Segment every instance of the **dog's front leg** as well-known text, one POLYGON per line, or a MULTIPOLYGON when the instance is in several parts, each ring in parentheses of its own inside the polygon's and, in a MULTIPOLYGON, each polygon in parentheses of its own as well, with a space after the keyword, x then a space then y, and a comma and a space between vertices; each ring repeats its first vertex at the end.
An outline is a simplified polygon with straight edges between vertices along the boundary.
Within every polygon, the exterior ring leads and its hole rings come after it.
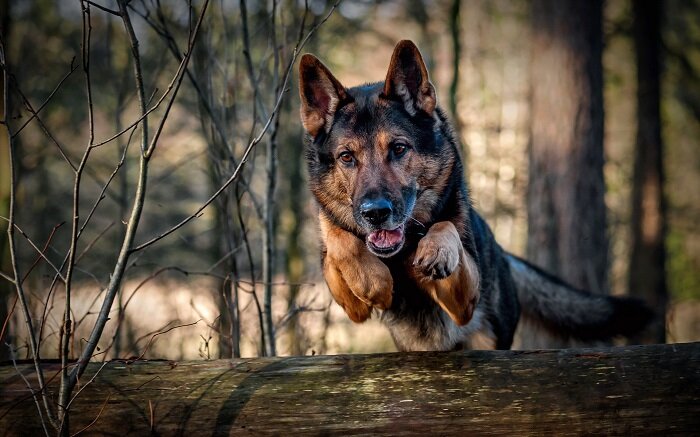
POLYGON ((365 321, 370 315, 373 306, 383 310, 391 307, 393 288, 393 280, 388 267, 375 256, 369 252, 364 242, 351 233, 335 226, 321 213, 320 218, 321 237, 325 247, 323 255, 323 273, 330 290, 335 300, 345 311, 351 320, 358 323, 365 321))
POLYGON ((420 240, 415 254, 413 258, 413 273, 420 287, 434 299, 458 325, 465 325, 470 321, 479 297, 479 290, 480 276, 475 260, 464 250, 459 233, 452 222, 445 221, 436 223, 430 227, 427 234, 420 240))

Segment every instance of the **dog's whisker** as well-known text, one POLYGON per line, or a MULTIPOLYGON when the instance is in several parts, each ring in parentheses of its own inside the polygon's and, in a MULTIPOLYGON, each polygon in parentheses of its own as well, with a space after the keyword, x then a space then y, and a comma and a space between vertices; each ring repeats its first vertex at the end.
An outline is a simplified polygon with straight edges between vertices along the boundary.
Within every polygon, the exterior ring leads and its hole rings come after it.
POLYGON ((422 223, 413 217, 409 217, 410 220, 412 220, 421 226, 421 227, 426 228, 426 226, 422 223))

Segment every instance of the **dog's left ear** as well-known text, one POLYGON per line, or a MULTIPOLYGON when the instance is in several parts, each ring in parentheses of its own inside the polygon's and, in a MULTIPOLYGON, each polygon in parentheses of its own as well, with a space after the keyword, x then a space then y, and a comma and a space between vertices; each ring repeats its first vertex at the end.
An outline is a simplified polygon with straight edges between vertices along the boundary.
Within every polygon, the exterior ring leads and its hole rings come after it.
POLYGON ((404 104, 405 110, 415 116, 418 110, 432 115, 437 103, 435 88, 430 82, 427 69, 418 48, 411 40, 401 40, 394 49, 384 86, 383 96, 390 99, 397 99, 404 104))

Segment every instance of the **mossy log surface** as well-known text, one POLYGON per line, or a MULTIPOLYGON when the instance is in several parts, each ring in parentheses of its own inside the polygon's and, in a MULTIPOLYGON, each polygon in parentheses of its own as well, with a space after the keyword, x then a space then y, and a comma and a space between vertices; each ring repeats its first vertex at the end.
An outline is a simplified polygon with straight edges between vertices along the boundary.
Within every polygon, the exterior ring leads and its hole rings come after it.
MULTIPOLYGON (((474 351, 443 353, 401 353, 370 355, 301 357, 177 362, 168 361, 110 362, 100 370, 100 364, 91 364, 81 381, 87 382, 99 371, 93 382, 85 387, 71 406, 71 432, 76 432, 94 422, 85 432, 103 435, 209 435, 252 434, 294 435, 362 434, 481 435, 602 435, 620 434, 645 435, 691 434, 700 433, 700 343, 541 351, 474 351)), ((37 410, 17 369, 8 365, 0 367, 0 434, 33 435, 41 433, 37 410)), ((22 364, 17 368, 31 382, 35 382, 32 365, 22 364)), ((60 370, 56 364, 46 364, 47 379, 60 370)), ((55 395, 58 378, 54 378, 49 389, 55 395)))

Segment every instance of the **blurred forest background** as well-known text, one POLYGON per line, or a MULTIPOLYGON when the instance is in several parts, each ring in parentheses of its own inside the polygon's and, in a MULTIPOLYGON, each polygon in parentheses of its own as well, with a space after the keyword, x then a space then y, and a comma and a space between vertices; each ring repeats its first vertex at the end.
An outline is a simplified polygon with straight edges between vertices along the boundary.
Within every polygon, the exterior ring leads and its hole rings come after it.
MULTIPOLYGON (((320 57, 346 87, 384 78, 394 44, 401 39, 413 39, 423 52, 441 103, 453 119, 462 141, 474 203, 506 250, 530 257, 565 276, 567 272, 549 264, 534 239, 537 196, 534 181, 545 176, 548 168, 535 165, 538 128, 566 130, 553 115, 533 109, 541 90, 567 90, 549 81, 560 70, 543 29, 567 33, 567 20, 593 34, 593 59, 599 51, 601 77, 587 93, 603 97, 590 116, 599 118, 600 139, 592 141, 605 155, 598 165, 604 176, 603 226, 596 259, 602 267, 595 291, 645 296, 665 317, 661 342, 700 340, 700 0, 637 1, 609 0, 587 17, 566 1, 430 0, 358 1, 342 1, 302 49, 320 57), (638 78, 651 82, 652 94, 638 93, 638 78), (658 140, 638 141, 651 129, 658 124, 658 140), (658 79, 658 102, 653 99, 654 78, 658 79), (652 224, 643 220, 651 207, 652 224)), ((323 1, 214 1, 209 4, 184 79, 150 160, 143 212, 129 259, 95 358, 135 357, 181 359, 243 356, 393 351, 391 339, 376 320, 354 326, 332 301, 320 273, 316 207, 307 189, 295 65, 286 87, 283 78, 302 34, 323 20, 334 5, 323 1), (230 178, 248 146, 269 120, 269 126, 237 178, 200 214, 197 209, 230 178), (154 243, 140 246, 193 214, 194 219, 154 243)), ((15 151, 17 262, 42 357, 59 357, 67 281, 71 284, 69 356, 81 354, 113 273, 135 197, 141 154, 141 105, 134 75, 134 55, 115 1, 4 0, 0 7, 8 83, 10 137, 4 133, 0 145, 0 216, 8 217, 10 185, 9 138, 15 151), (78 172, 79 218, 71 278, 65 278, 67 257, 71 250, 75 185, 78 172), (90 35, 86 40, 82 8, 89 9, 90 35), (90 94, 84 69, 88 45, 90 94)), ((203 2, 180 0, 131 0, 127 8, 138 41, 146 107, 153 107, 175 76, 203 2)), ((0 319, 3 323, 0 359, 32 356, 27 329, 16 298, 5 218, 0 221, 0 248, 0 319)), ((148 115, 151 138, 167 108, 165 102, 148 115)), ((557 213, 542 209, 539 217, 557 213)))

